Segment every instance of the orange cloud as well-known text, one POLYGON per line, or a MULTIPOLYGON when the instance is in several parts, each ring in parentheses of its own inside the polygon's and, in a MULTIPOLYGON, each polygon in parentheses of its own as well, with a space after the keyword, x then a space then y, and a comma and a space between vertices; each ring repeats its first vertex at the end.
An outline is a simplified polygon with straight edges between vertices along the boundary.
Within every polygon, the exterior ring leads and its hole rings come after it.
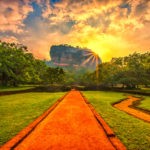
POLYGON ((0 18, 2 21, 0 24, 0 31, 11 31, 15 32, 20 35, 17 36, 18 40, 29 47, 36 57, 49 59, 49 50, 51 45, 60 44, 70 44, 76 46, 87 47, 91 49, 97 53, 101 56, 103 61, 109 61, 113 57, 117 57, 127 55, 136 51, 139 52, 145 52, 150 50, 149 47, 150 35, 149 37, 150 29, 150 1, 144 0, 77 0, 63 0, 52 7, 49 0, 38 0, 36 1, 42 10, 41 12, 41 16, 35 16, 34 20, 29 21, 32 22, 31 26, 28 26, 22 22, 27 16, 30 12, 34 11, 29 2, 31 0, 24 1, 26 5, 20 6, 17 0, 15 0, 9 4, 3 1, 0 1, 0 18))
POLYGON ((9 43, 14 43, 12 42, 16 43, 19 43, 18 39, 16 37, 12 36, 6 36, 2 38, 1 39, 1 40, 9 43))
MULTIPOLYGON (((149 26, 149 23, 145 24, 144 19, 150 20, 149 13, 149 7, 150 9, 149 2, 145 3, 147 7, 142 13, 141 15, 136 15, 137 8, 145 2, 140 0, 134 1, 124 1, 120 0, 114 1, 105 1, 93 0, 93 2, 89 1, 76 1, 73 3, 71 3, 67 0, 65 0, 60 3, 56 3, 54 11, 49 6, 49 10, 45 10, 53 13, 53 17, 49 19, 53 22, 58 24, 61 20, 66 21, 67 19, 71 19, 76 21, 76 23, 70 33, 69 33, 63 37, 58 33, 56 38, 60 37, 66 40, 66 42, 72 45, 78 45, 82 47, 87 47, 92 49, 102 57, 105 62, 111 59, 111 57, 126 55, 135 51, 139 51, 139 40, 142 47, 143 51, 148 51, 148 39, 144 38, 146 35, 145 31, 150 32, 149 26), (125 2, 128 4, 120 8, 119 6, 125 2), (141 35, 137 36, 138 33, 141 33, 141 35), (126 7, 130 6, 131 8, 126 7), (128 10, 131 9, 131 12, 128 10)), ((56 43, 60 44, 59 39, 56 43)), ((46 12, 43 13, 46 14, 46 12)), ((53 44, 53 42, 50 43, 53 44)))
POLYGON ((15 32, 17 33, 22 32, 24 31, 20 28, 25 25, 23 25, 23 21, 27 16, 30 11, 32 11, 32 7, 30 6, 26 3, 24 5, 20 5, 18 1, 16 0, 11 1, 7 0, 3 1, 1 0, 0 3, 0 30, 1 32, 10 31, 15 32))

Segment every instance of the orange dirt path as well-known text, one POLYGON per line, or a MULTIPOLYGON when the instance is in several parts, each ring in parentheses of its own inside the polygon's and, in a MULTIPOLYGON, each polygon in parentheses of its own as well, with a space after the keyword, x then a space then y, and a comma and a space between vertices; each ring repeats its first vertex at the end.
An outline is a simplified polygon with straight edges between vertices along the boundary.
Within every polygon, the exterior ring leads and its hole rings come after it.
MULTIPOLYGON (((74 90, 70 91, 51 113, 47 115, 47 117, 40 122, 31 133, 28 134, 19 144, 14 147, 13 148, 13 149, 18 150, 117 150, 124 150, 126 149, 122 143, 113 135, 112 137, 108 137, 108 136, 102 125, 100 125, 95 117, 93 112, 87 104, 83 97, 79 91, 72 91, 74 90)), ((7 147, 7 143, 6 142, 5 147, 7 147)))
POLYGON ((132 96, 128 96, 128 98, 126 100, 122 101, 121 102, 114 105, 114 107, 115 107, 128 113, 136 117, 145 121, 150 122, 150 115, 141 111, 135 109, 128 106, 132 106, 134 104, 132 103, 141 99, 139 98, 137 98, 132 96))

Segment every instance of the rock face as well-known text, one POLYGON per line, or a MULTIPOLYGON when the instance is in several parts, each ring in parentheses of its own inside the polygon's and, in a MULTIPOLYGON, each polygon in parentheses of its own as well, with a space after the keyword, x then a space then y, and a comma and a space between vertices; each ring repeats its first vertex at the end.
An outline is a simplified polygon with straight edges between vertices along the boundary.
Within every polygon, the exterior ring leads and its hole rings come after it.
POLYGON ((50 50, 50 54, 51 60, 50 64, 54 65, 52 66, 64 67, 62 68, 72 67, 77 69, 78 68, 85 67, 91 70, 91 69, 93 70, 95 69, 97 65, 101 63, 101 60, 98 55, 93 52, 90 50, 86 49, 82 49, 78 47, 74 47, 66 45, 59 45, 57 46, 52 46, 50 50))

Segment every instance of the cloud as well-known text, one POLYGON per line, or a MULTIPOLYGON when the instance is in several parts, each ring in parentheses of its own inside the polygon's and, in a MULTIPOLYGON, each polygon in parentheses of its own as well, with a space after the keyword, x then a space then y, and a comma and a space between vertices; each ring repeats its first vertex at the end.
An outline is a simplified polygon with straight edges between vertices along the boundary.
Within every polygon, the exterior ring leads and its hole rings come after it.
POLYGON ((146 51, 149 47, 149 43, 150 37, 147 35, 150 31, 150 1, 144 0, 21 0, 15 0, 10 2, 9 0, 0 1, 0 19, 2 20, 0 23, 0 31, 1 37, 5 37, 11 36, 16 38, 20 42, 28 46, 35 56, 41 58, 49 58, 49 49, 51 45, 64 43, 73 45, 77 46, 86 47, 90 48, 101 56, 104 61, 108 60, 112 57, 124 55, 136 51, 146 51))
POLYGON ((32 11, 32 7, 29 5, 25 3, 24 5, 20 3, 22 2, 18 0, 8 1, 10 0, 6 0, 4 1, 0 1, 0 21, 1 19, 0 26, 0 31, 3 32, 10 30, 11 31, 19 33, 19 32, 23 32, 22 27, 24 26, 23 21, 24 17, 25 19, 28 14, 28 13, 32 11))
POLYGON ((127 9, 127 11, 126 15, 128 16, 131 12, 131 5, 128 3, 122 3, 119 7, 123 9, 127 9))
POLYGON ((16 37, 12 36, 6 36, 1 38, 0 36, 0 40, 3 41, 11 43, 15 42, 13 43, 19 43, 18 39, 16 37))

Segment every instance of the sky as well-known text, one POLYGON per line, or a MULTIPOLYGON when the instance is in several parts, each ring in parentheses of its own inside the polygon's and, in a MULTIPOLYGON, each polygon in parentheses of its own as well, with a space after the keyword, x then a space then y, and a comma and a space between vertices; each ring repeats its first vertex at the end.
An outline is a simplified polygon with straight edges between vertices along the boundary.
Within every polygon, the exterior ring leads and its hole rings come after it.
POLYGON ((150 0, 0 0, 0 40, 8 42, 12 42, 21 43, 27 46, 30 52, 32 52, 35 57, 41 59, 50 59, 49 52, 51 45, 68 44, 74 46, 86 47, 92 50, 100 56, 103 61, 110 61, 112 57, 116 57, 125 56, 133 53, 138 52, 142 53, 150 51, 150 0))

